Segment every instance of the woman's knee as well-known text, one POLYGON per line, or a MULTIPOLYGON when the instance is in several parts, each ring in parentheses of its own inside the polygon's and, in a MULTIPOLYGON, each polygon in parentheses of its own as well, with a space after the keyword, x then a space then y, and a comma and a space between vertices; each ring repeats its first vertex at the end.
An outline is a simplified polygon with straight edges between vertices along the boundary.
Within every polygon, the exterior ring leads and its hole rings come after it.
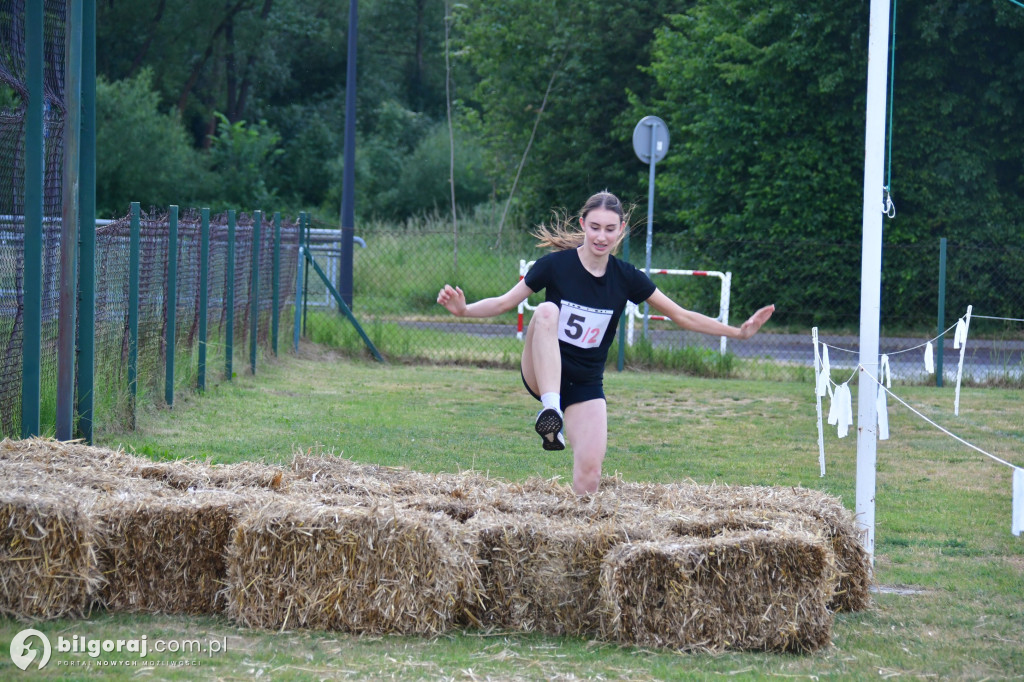
POLYGON ((601 464, 599 460, 596 462, 578 462, 574 468, 573 486, 576 494, 581 495, 597 492, 600 483, 601 473, 601 464))
POLYGON ((556 303, 546 301, 539 304, 534 312, 531 324, 537 324, 554 327, 556 326, 559 318, 560 310, 556 303))

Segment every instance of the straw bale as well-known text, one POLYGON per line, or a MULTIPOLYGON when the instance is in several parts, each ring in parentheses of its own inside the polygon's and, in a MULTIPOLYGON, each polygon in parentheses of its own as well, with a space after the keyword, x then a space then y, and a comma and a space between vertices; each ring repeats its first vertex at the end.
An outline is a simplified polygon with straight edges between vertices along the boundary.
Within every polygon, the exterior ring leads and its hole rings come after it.
POLYGON ((869 608, 872 577, 870 559, 861 542, 860 535, 853 513, 844 507, 840 499, 820 491, 795 487, 737 486, 720 485, 621 483, 615 487, 615 492, 625 500, 637 502, 644 501, 659 510, 698 510, 702 513, 732 510, 752 510, 767 513, 786 513, 808 517, 821 523, 835 553, 840 580, 829 607, 838 611, 861 611, 869 608))
POLYGON ((224 587, 225 557, 231 531, 239 514, 256 501, 254 491, 247 496, 225 491, 161 494, 151 489, 104 499, 94 512, 100 529, 99 554, 104 581, 98 595, 100 604, 109 610, 142 612, 202 614, 223 610, 223 598, 217 595, 224 587))
POLYGON ((121 450, 114 450, 86 445, 83 441, 58 441, 54 439, 34 437, 20 440, 5 439, 0 442, 0 462, 19 463, 32 463, 54 467, 96 470, 115 472, 129 469, 142 460, 121 450))
POLYGON ((831 552, 818 538, 807 533, 758 530, 726 533, 710 538, 685 537, 678 540, 623 544, 608 553, 601 574, 602 593, 611 614, 604 624, 605 636, 628 644, 685 649, 718 650, 727 648, 784 651, 811 651, 829 643, 834 614, 826 607, 835 585, 829 581, 831 552))
POLYGON ((70 494, 68 489, 19 491, 5 486, 0 492, 0 613, 23 620, 35 620, 83 616, 88 611, 92 594, 100 579, 95 544, 96 526, 86 507, 89 501, 86 496, 70 494))
POLYGON ((498 512, 480 512, 466 523, 466 529, 472 536, 484 591, 483 607, 475 615, 484 625, 555 634, 583 635, 598 630, 605 607, 602 603, 600 584, 601 565, 605 555, 613 546, 648 536, 642 529, 608 521, 599 522, 561 517, 546 517, 535 514, 506 514, 498 512))
POLYGON ((402 507, 415 510, 434 513, 442 513, 451 519, 459 523, 464 523, 483 510, 491 508, 478 506, 472 500, 459 496, 455 496, 450 495, 416 495, 402 501, 402 507))
POLYGON ((131 473, 142 478, 162 481, 170 486, 181 490, 196 489, 219 489, 256 488, 282 491, 286 489, 293 476, 280 467, 252 462, 213 465, 193 460, 178 460, 162 462, 147 461, 136 464, 131 473))
POLYGON ((462 541, 458 525, 443 515, 396 508, 330 507, 305 503, 278 503, 254 510, 239 520, 233 531, 228 556, 228 615, 248 627, 333 629, 362 633, 436 634, 447 630, 469 603, 479 600, 479 575, 475 564, 462 541))
POLYGON ((335 492, 373 497, 389 497, 423 493, 430 476, 402 468, 363 464, 344 458, 328 455, 311 455, 297 454, 293 457, 292 470, 295 475, 315 483, 324 490, 335 492))
POLYGON ((470 507, 491 507, 506 494, 509 484, 503 480, 490 477, 475 471, 455 473, 421 473, 402 467, 392 467, 361 463, 327 454, 312 455, 300 453, 293 457, 292 470, 295 476, 324 491, 349 495, 359 495, 386 503, 421 496, 440 496, 463 501, 470 507))

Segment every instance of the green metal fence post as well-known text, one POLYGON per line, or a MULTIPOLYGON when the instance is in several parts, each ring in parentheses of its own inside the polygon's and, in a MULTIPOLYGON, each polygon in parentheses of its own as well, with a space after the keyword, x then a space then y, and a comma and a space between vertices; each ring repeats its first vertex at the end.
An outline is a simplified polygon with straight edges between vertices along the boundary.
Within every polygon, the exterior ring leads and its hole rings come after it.
POLYGON ((209 255, 210 241, 209 228, 210 208, 202 208, 201 214, 200 253, 199 314, 198 361, 197 376, 197 388, 200 393, 206 390, 206 358, 207 352, 208 284, 209 255))
POLYGON ((168 406, 173 406, 174 388, 174 374, 176 323, 177 271, 178 205, 171 205, 169 209, 168 232, 168 249, 166 295, 165 301, 166 307, 166 342, 165 400, 168 406))
POLYGON ((226 311, 225 350, 226 380, 231 381, 233 374, 232 362, 233 358, 234 314, 234 287, 236 215, 235 210, 229 209, 227 213, 228 221, 227 250, 226 283, 225 303, 226 311))
POLYGON ((140 204, 133 201, 130 205, 129 271, 128 333, 129 337, 129 346, 128 375, 130 398, 131 430, 136 428, 136 405, 138 378, 138 332, 139 310, 140 231, 140 204))
POLYGON ((45 166, 44 117, 44 15, 42 2, 29 2, 25 8, 26 54, 26 76, 28 95, 25 142, 25 171, 24 276, 22 368, 21 432, 22 438, 40 435, 42 279, 43 209, 43 194, 45 166))
POLYGON ((944 340, 943 333, 945 329, 944 321, 945 307, 946 272, 947 244, 946 238, 940 238, 939 271, 938 298, 938 326, 937 333, 938 337, 935 361, 936 379, 936 387, 943 387, 943 350, 944 340))
POLYGON ((78 364, 77 391, 78 432, 87 444, 93 444, 95 363, 95 289, 96 199, 95 152, 96 130, 96 11, 95 0, 83 0, 81 88, 81 120, 79 174, 79 209, 81 229, 79 261, 78 364))
POLYGON ((250 299, 250 366, 252 374, 256 373, 257 338, 258 334, 259 301, 260 237, 262 218, 262 211, 258 210, 254 212, 252 239, 253 243, 252 250, 252 289, 250 299))
POLYGON ((281 220, 280 212, 274 212, 273 254, 272 269, 272 352, 276 357, 278 353, 280 278, 281 220))
MULTIPOLYGON (((302 321, 302 334, 307 333, 308 290, 309 268, 306 268, 305 273, 303 290, 302 321)), ((300 244, 302 241, 302 235, 305 235, 305 253, 309 256, 310 238, 310 227, 307 212, 300 212, 300 244)))

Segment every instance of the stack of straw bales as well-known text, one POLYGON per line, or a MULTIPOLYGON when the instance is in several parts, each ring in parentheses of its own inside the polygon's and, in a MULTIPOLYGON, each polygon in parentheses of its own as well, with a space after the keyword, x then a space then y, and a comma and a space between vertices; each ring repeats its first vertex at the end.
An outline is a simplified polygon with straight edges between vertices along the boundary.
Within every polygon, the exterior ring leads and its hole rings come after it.
POLYGON ((870 570, 851 515, 834 497, 801 489, 629 483, 606 477, 598 494, 580 498, 558 480, 500 481, 477 473, 433 474, 357 463, 337 457, 299 453, 288 469, 261 464, 215 465, 191 461, 158 462, 80 444, 37 439, 0 442, 0 612, 28 620, 83 615, 92 608, 167 613, 223 613, 244 626, 272 629, 311 628, 363 633, 437 634, 453 628, 482 627, 597 637, 630 644, 688 649, 814 650, 829 643, 834 611, 867 608, 870 570))
MULTIPOLYGON (((223 468, 211 479, 209 466, 183 461, 159 464, 118 451, 41 439, 0 442, 0 506, 12 516, 2 541, 2 582, 7 593, 0 595, 0 609, 19 618, 36 619, 87 613, 93 606, 118 611, 203 614, 222 610, 226 546, 238 515, 270 494, 258 486, 245 486, 252 478, 253 465, 242 465, 237 473, 223 468), (8 540, 7 536, 36 516, 44 517, 37 524, 76 520, 76 532, 48 533, 8 540), (64 593, 68 607, 31 607, 54 599, 64 593), (33 574, 33 589, 18 588, 19 567, 22 575, 33 574), (33 553, 27 561, 16 555, 15 548, 33 553), (73 575, 77 591, 64 587, 73 575), (64 568, 74 556, 75 571, 64 568), (59 535, 61 542, 49 542, 59 535)), ((277 469, 279 482, 285 471, 277 469)))

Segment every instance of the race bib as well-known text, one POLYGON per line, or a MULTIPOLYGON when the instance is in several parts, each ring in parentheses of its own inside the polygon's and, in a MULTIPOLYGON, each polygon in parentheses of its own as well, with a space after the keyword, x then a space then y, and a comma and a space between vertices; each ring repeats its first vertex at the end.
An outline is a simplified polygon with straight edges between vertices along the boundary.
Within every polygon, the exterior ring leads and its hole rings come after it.
POLYGON ((586 307, 567 301, 563 300, 560 307, 559 330, 558 337, 560 341, 585 349, 598 347, 602 342, 613 315, 613 311, 586 307))

